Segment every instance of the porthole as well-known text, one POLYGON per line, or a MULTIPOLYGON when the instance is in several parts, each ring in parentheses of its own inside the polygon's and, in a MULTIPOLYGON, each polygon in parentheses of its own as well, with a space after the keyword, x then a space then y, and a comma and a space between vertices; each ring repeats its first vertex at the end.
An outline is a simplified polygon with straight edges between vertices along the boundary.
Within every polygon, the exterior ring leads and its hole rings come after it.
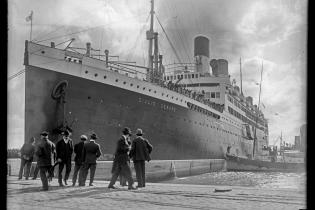
POLYGON ((114 80, 117 82, 118 82, 118 79, 114 80))
POLYGON ((44 52, 46 51, 41 51, 42 54, 46 53, 44 52))
POLYGON ((99 75, 97 73, 93 75, 96 77, 99 75))
POLYGON ((171 98, 173 99, 175 97, 172 96, 171 98))
POLYGON ((139 85, 137 85, 137 88, 139 88, 139 85))
POLYGON ((126 84, 125 80, 123 83, 124 84, 126 84))
POLYGON ((90 95, 89 97, 88 95, 88 99, 91 99, 90 95))
POLYGON ((161 93, 162 97, 164 94, 165 93, 161 93))
POLYGON ((131 86, 133 86, 132 82, 130 85, 131 86))
POLYGON ((145 87, 143 87, 143 90, 145 90, 145 87))
POLYGON ((149 89, 149 92, 151 92, 151 89, 149 89))
POLYGON ((153 92, 156 93, 156 91, 153 92))
POLYGON ((168 94, 165 96, 168 97, 168 94))
POLYGON ((104 79, 108 78, 106 77, 108 76, 104 75, 104 79))

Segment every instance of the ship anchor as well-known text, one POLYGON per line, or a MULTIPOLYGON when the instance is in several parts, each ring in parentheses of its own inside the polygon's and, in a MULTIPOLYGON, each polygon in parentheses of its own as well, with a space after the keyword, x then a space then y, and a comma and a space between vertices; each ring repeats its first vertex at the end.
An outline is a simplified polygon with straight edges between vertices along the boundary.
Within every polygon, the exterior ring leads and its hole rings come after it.
POLYGON ((57 124, 56 128, 53 129, 53 133, 56 134, 60 134, 64 131, 67 130, 71 132, 72 132, 72 129, 73 121, 69 127, 67 120, 66 119, 66 106, 65 108, 66 100, 66 89, 68 85, 68 81, 67 80, 63 80, 59 82, 58 82, 53 89, 51 95, 52 98, 57 101, 57 106, 56 110, 58 110, 58 105, 62 105, 62 111, 63 109, 62 116, 62 122, 60 125, 58 122, 58 114, 57 117, 57 124))

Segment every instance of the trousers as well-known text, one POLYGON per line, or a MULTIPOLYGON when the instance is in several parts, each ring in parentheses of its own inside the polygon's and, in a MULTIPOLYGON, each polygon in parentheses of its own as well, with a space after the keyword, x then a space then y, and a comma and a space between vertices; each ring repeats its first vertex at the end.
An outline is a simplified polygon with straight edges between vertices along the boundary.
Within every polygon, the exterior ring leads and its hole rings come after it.
POLYGON ((120 163, 115 163, 115 160, 113 164, 114 166, 112 172, 112 176, 111 180, 109 184, 109 186, 113 186, 115 183, 117 179, 120 174, 125 178, 127 179, 128 183, 128 187, 132 187, 133 183, 132 175, 131 172, 130 165, 129 161, 120 163))
MULTIPOLYGON (((73 174, 72 181, 73 185, 75 185, 77 178, 78 175, 80 170, 82 170, 82 166, 84 165, 77 163, 75 163, 74 171, 73 174)), ((79 179, 80 181, 80 177, 79 175, 79 179)))
POLYGON ((143 160, 137 160, 139 161, 134 161, 134 166, 136 173, 136 178, 138 183, 138 187, 145 187, 145 161, 143 160))
POLYGON ((48 184, 47 173, 48 173, 50 168, 52 167, 50 166, 41 166, 39 167, 41 182, 42 180, 42 185, 43 189, 48 190, 48 184))
POLYGON ((68 180, 71 170, 71 160, 67 160, 67 161, 59 163, 58 179, 58 182, 61 183, 62 183, 62 173, 64 166, 66 166, 65 177, 64 175, 64 180, 68 180))
POLYGON ((89 168, 90 170, 90 184, 92 184, 94 180, 95 170, 96 172, 96 165, 98 164, 94 163, 84 163, 81 170, 80 169, 79 180, 79 186, 84 186, 87 178, 88 172, 89 168))
POLYGON ((22 158, 21 161, 21 163, 19 173, 19 179, 22 179, 23 170, 25 167, 25 178, 28 179, 29 175, 32 162, 31 160, 26 160, 22 158))

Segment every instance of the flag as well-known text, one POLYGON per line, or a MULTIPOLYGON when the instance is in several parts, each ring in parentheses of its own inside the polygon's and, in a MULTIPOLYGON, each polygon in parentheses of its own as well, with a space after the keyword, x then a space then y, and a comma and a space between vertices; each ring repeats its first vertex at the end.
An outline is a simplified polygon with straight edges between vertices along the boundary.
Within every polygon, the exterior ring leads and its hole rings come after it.
POLYGON ((26 17, 26 20, 27 22, 32 20, 33 12, 32 10, 30 14, 30 15, 26 17))

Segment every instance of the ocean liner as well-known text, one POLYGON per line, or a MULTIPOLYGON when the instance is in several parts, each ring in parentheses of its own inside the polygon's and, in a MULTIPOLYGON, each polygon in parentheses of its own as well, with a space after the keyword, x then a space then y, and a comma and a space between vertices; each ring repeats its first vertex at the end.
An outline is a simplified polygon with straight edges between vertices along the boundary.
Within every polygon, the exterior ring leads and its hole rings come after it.
POLYGON ((268 144, 268 124, 263 114, 253 102, 253 98, 244 96, 242 90, 231 81, 228 70, 228 61, 224 59, 209 59, 209 39, 205 36, 199 35, 194 38, 194 63, 183 63, 163 64, 163 56, 159 54, 158 46, 158 33, 153 31, 153 0, 151 0, 151 25, 146 34, 149 45, 149 61, 148 66, 143 67, 123 62, 113 61, 109 51, 105 50, 102 58, 93 56, 93 50, 91 43, 87 43, 83 54, 74 50, 69 45, 64 49, 60 49, 52 42, 48 46, 25 40, 25 46, 24 63, 25 67, 25 142, 32 136, 38 137, 41 131, 46 130, 50 132, 50 139, 55 142, 59 139, 61 131, 68 128, 71 132, 73 141, 78 143, 80 135, 94 132, 98 135, 104 159, 111 159, 123 127, 130 127, 133 131, 137 128, 142 128, 146 136, 154 147, 152 154, 152 159, 168 160, 173 159, 202 159, 223 158, 228 148, 230 154, 234 154, 240 157, 252 157, 253 152, 258 155, 263 153, 262 148, 268 144))

